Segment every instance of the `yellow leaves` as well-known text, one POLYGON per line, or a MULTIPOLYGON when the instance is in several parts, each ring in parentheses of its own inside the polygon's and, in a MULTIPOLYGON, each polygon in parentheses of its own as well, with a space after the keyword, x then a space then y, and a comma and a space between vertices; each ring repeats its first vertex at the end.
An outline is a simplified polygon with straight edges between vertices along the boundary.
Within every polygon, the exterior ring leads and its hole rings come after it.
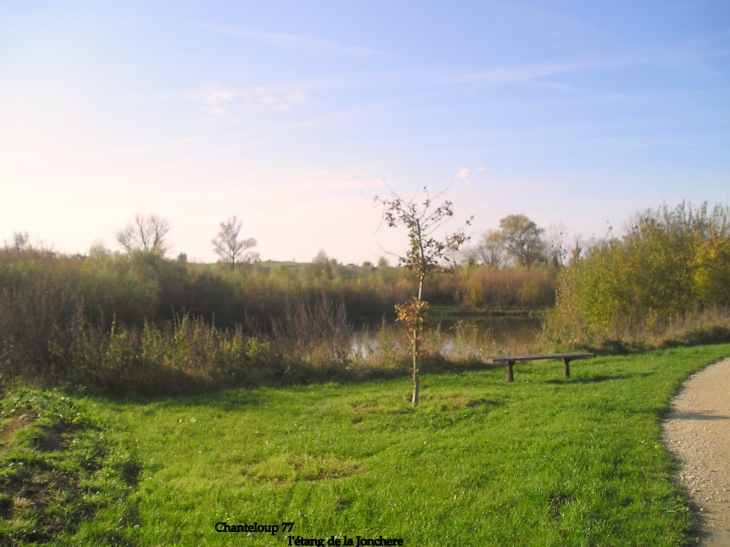
POLYGON ((730 305, 730 241, 713 230, 708 239, 697 241, 693 267, 694 292, 702 303, 710 305, 730 305))
POLYGON ((410 329, 416 326, 422 326, 425 324, 428 308, 428 302, 420 300, 413 296, 411 301, 404 304, 396 305, 395 308, 397 316, 397 320, 403 322, 410 329))
POLYGON ((395 306, 398 321, 404 322, 410 341, 413 343, 416 338, 421 341, 423 329, 427 319, 428 303, 422 300, 418 300, 415 296, 410 302, 395 306))

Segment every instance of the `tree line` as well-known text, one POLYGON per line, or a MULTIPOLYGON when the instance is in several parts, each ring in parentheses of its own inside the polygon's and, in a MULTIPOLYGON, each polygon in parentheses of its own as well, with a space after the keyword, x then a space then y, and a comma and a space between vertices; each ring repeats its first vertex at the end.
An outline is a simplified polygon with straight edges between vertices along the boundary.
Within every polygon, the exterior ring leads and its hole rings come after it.
MULTIPOLYGON (((453 266, 449 273, 434 269, 421 286, 419 271, 380 263, 358 266, 341 264, 321 251, 309 264, 258 262, 250 238, 240 238, 240 222, 234 217, 225 221, 212 244, 221 244, 221 264, 189 264, 183 254, 174 259, 166 257, 169 226, 163 219, 140 216, 117 236, 126 243, 124 254, 93 246, 86 255, 67 256, 30 243, 29 234, 19 233, 0 250, 0 383, 18 375, 50 382, 92 382, 99 390, 160 392, 167 384, 179 386, 166 392, 195 390, 224 384, 249 385, 271 382, 281 372, 288 382, 368 371, 350 354, 348 334, 353 322, 395 318, 395 305, 407 302, 421 287, 420 301, 474 310, 551 309, 541 339, 545 350, 588 347, 637 329, 652 329, 678 317, 719 306, 730 306, 730 213, 727 207, 683 204, 675 208, 665 206, 637 214, 624 234, 583 242, 576 238, 572 249, 564 246, 566 231, 559 226, 544 231, 522 214, 502 218, 499 230, 482 235, 473 247, 459 251, 466 239, 438 248, 453 266)), ((400 346, 383 339, 381 355, 371 358, 384 371, 396 371, 408 361, 400 346)), ((436 346, 430 345, 430 360, 444 359, 436 346)), ((730 335, 724 326, 715 333, 730 335)))
MULTIPOLYGON (((169 224, 161 217, 137 215, 132 223, 116 235, 124 254, 94 244, 86 254, 64 255, 42 246, 32 246, 28 234, 16 233, 12 242, 0 250, 0 383, 17 376, 44 383, 80 383, 102 391, 158 393, 186 392, 223 385, 254 385, 282 381, 293 382, 329 374, 354 374, 349 337, 353 323, 375 324, 396 318, 395 307, 413 296, 419 273, 381 261, 375 266, 368 263, 358 266, 341 264, 321 251, 309 264, 261 262, 251 251, 256 240, 240 237, 240 222, 234 217, 224 222, 212 244, 220 248, 221 264, 190 264, 183 253, 176 258, 167 258, 169 224)), ((548 306, 554 298, 554 276, 539 268, 502 268, 459 262, 453 273, 435 272, 422 288, 422 298, 433 304, 496 309, 533 309, 548 306)), ((382 373, 393 374, 407 359, 400 345, 382 339, 383 354, 369 357, 382 373)), ((438 346, 427 344, 432 360, 443 360, 438 346)))

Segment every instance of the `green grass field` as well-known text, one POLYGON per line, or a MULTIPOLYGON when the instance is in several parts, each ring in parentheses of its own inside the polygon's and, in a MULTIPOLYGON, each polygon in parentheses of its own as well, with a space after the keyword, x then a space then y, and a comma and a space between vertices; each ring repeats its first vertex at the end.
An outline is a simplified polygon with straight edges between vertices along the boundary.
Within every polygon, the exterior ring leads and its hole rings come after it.
MULTIPOLYGON (((295 538, 340 538, 401 538, 404 545, 575 546, 669 546, 689 544, 692 517, 682 493, 672 482, 673 461, 661 443, 659 422, 679 384, 691 373, 730 353, 730 345, 717 345, 573 362, 571 379, 562 378, 562 364, 556 361, 516 366, 516 383, 507 385, 503 368, 458 374, 424 376, 421 406, 409 408, 410 386, 406 379, 347 385, 326 384, 282 389, 235 390, 185 398, 121 401, 87 397, 66 399, 80 418, 65 429, 41 419, 7 437, 0 451, 5 489, 19 479, 7 470, 11 464, 60 466, 76 479, 77 524, 54 536, 59 545, 296 545, 295 538), (220 533, 214 529, 217 523, 279 525, 277 534, 261 532, 220 533), (102 435, 105 445, 92 456, 75 449, 102 435), (37 438, 54 426, 59 436, 56 446, 44 448, 37 438), (280 529, 283 522, 294 523, 289 533, 280 529), (83 456, 97 459, 86 470, 83 456)), ((14 506, 20 493, 5 494, 0 532, 8 544, 30 542, 29 527, 42 525, 53 504, 14 506)), ((36 406, 57 404, 61 393, 5 397, 5 418, 17 415, 34 396, 36 406)), ((69 512, 75 495, 66 493, 69 512)), ((60 486, 47 495, 64 494, 60 486)))

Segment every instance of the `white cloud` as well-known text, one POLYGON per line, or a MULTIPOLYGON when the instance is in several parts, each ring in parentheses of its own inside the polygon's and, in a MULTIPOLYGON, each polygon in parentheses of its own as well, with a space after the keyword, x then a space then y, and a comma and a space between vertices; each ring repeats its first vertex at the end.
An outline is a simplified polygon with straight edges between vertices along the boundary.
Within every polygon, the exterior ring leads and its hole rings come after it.
POLYGON ((229 89, 223 89, 219 90, 210 91, 205 99, 206 103, 211 105, 216 104, 222 102, 228 102, 237 95, 233 90, 229 89))
POLYGON ((462 180, 467 180, 471 174, 471 170, 468 168, 462 168, 456 175, 456 177, 462 180))
POLYGON ((224 108, 220 107, 207 106, 203 108, 204 111, 209 113, 215 116, 222 116, 225 112, 224 108))
POLYGON ((286 111, 306 102, 306 95, 303 89, 294 87, 277 89, 271 86, 260 86, 254 89, 244 90, 227 88, 215 89, 206 89, 200 92, 188 94, 188 97, 202 104, 202 110, 212 115, 219 117, 236 110, 246 112, 269 111, 286 111))

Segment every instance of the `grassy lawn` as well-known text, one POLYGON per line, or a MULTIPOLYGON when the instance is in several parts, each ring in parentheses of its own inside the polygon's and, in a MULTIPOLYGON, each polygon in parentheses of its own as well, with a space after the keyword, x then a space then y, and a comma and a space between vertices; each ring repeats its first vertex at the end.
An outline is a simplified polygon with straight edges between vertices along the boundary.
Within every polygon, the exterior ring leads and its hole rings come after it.
MULTIPOLYGON (((85 506, 86 517, 57 540, 60 544, 201 545, 294 545, 294 538, 353 538, 403 538, 403 545, 586 546, 640 546, 685 545, 693 521, 681 492, 671 483, 672 459, 661 444, 659 422, 680 382, 702 366, 730 354, 730 345, 659 351, 640 355, 573 362, 571 379, 562 378, 562 362, 540 362, 515 367, 515 384, 506 385, 503 367, 465 374, 425 375, 422 404, 415 411, 409 407, 410 387, 408 379, 348 385, 327 384, 281 389, 234 390, 202 396, 124 402, 90 398, 71 400, 88 422, 84 431, 102 432, 107 444, 89 470, 77 469, 77 492, 85 493, 104 473, 110 478, 94 487, 98 500, 85 506), (217 533, 214 528, 217 521, 233 525, 294 523, 290 533, 217 533)), ((2 447, 0 467, 37 453, 63 461, 72 450, 60 445, 44 452, 20 429, 2 447)), ((6 499, 1 532, 19 526, 6 499)), ((63 439, 83 436, 70 428, 59 433, 63 439)), ((38 421, 25 429, 44 430, 38 421)), ((32 522, 32 506, 23 518, 32 522)))

